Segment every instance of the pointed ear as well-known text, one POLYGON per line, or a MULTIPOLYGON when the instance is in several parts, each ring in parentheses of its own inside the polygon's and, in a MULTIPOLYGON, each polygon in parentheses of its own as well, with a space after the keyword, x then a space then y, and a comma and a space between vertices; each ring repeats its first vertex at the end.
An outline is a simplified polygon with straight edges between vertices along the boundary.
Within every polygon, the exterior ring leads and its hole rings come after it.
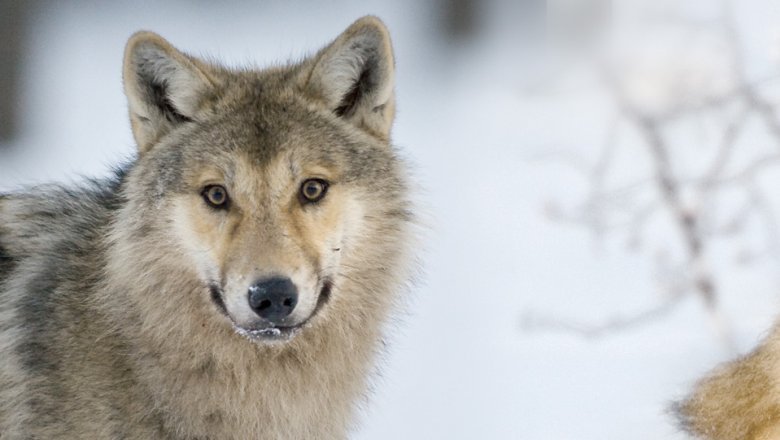
POLYGON ((384 140, 388 140, 395 112, 394 91, 394 60, 392 47, 388 30, 379 18, 368 16, 356 21, 331 44, 317 54, 305 87, 307 92, 323 102, 331 111, 360 128, 384 140))
POLYGON ((203 97, 213 84, 213 80, 208 76, 202 63, 180 52, 157 34, 142 31, 133 35, 128 42, 125 50, 123 74, 124 88, 128 101, 132 130, 141 154, 147 151, 164 135, 181 123, 192 121, 203 102, 203 97))

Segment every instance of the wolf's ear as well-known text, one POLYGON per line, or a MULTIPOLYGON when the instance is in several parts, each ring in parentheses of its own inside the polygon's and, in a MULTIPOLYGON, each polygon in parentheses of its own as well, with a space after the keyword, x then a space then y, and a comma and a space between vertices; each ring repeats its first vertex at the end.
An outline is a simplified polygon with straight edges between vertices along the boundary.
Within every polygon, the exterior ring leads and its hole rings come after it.
POLYGON ((389 33, 382 21, 375 17, 368 16, 359 19, 350 26, 332 43, 316 55, 305 85, 307 92, 323 102, 331 111, 362 129, 384 140, 388 139, 395 112, 394 93, 394 58, 389 33))
POLYGON ((135 34, 128 41, 125 52, 123 74, 124 88, 128 101, 132 130, 141 154, 146 152, 163 136, 179 124, 193 120, 202 103, 204 95, 214 82, 207 74, 205 66, 198 61, 178 51, 158 34, 143 31, 135 34))

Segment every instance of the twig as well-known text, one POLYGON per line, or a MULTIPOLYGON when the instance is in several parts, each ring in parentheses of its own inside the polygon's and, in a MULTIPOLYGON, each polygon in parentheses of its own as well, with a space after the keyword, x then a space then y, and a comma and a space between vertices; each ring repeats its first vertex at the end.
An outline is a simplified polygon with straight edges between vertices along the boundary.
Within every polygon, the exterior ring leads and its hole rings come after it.
POLYGON ((614 333, 637 328, 658 320, 671 312, 681 299, 682 295, 675 295, 657 306, 629 315, 619 315, 613 316, 598 324, 579 322, 574 320, 564 319, 551 315, 541 316, 537 313, 529 310, 522 315, 520 321, 520 328, 525 331, 530 332, 538 331, 573 334, 590 339, 598 339, 614 333))

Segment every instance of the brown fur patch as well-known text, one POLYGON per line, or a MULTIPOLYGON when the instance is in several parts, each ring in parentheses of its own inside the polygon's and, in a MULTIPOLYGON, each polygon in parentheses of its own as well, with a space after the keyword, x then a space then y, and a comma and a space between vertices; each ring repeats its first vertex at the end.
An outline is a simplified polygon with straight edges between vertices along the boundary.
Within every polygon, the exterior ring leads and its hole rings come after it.
POLYGON ((713 440, 754 439, 754 440, 776 438, 769 435, 780 431, 780 392, 777 373, 780 369, 780 357, 778 357, 777 336, 775 335, 766 340, 763 345, 750 354, 719 368, 697 384, 692 395, 678 406, 677 410, 683 427, 688 431, 704 439, 713 440))

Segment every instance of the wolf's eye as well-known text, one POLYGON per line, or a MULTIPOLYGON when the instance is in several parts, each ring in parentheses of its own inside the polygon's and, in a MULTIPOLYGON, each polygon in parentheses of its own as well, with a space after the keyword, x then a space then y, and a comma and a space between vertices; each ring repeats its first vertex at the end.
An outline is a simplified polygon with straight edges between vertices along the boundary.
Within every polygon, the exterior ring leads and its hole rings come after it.
POLYGON ((226 189, 220 185, 208 185, 203 189, 202 194, 207 204, 214 208, 221 209, 226 209, 228 202, 228 197, 226 189))
POLYGON ((321 179, 309 179, 304 181, 301 187, 300 193, 304 202, 312 203, 320 201, 326 194, 328 187, 328 182, 321 179))

